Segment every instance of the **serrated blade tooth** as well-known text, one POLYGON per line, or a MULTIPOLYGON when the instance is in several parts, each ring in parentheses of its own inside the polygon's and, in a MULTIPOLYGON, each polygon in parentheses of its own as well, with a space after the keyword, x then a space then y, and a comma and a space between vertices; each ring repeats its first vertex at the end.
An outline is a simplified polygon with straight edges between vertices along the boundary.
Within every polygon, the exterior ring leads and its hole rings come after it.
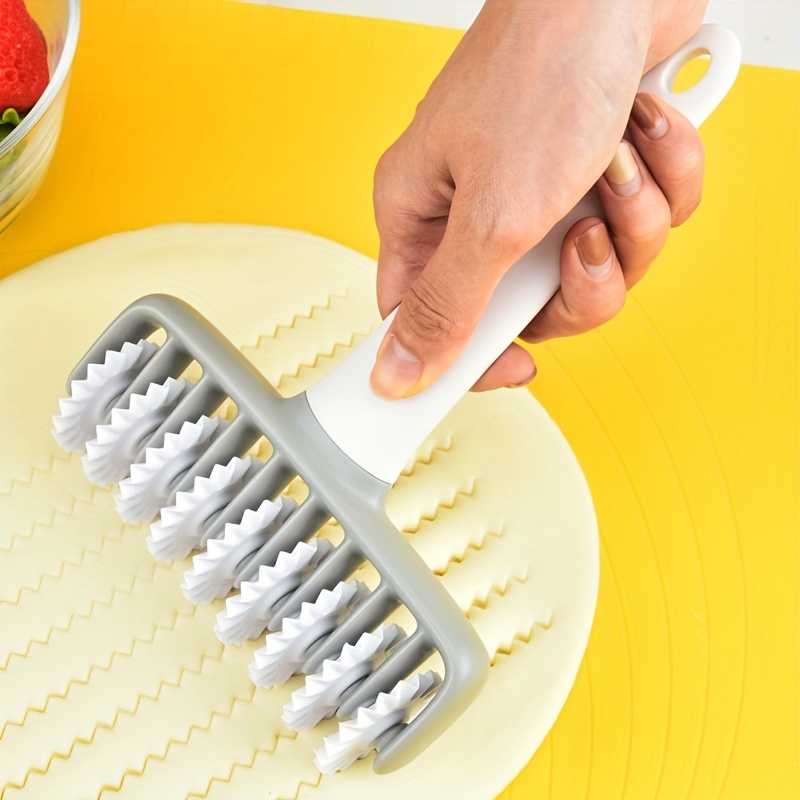
POLYGON ((324 774, 330 774, 347 769, 356 759, 350 759, 346 748, 338 748, 336 743, 338 743, 338 733, 326 738, 324 746, 316 751, 313 762, 318 771, 324 774))
POLYGON ((288 518, 296 507, 295 502, 280 496, 277 501, 264 500, 256 511, 246 509, 240 523, 227 523, 222 538, 209 540, 207 544, 207 551, 194 557, 192 567, 184 573, 182 588, 187 599, 196 604, 210 602, 215 599, 225 597, 233 587, 238 564, 247 556, 262 546, 288 518))
MULTIPOLYGON (((297 637, 305 630, 309 623, 315 621, 312 619, 303 619, 299 617, 297 618, 286 618, 282 627, 285 637, 297 637)), ((274 636, 267 636, 267 647, 269 648, 273 645, 277 645, 278 642, 284 641, 282 637, 274 636)))
POLYGON ((54 435, 60 446, 67 451, 83 452, 86 442, 94 437, 96 426, 102 422, 106 416, 108 407, 121 396, 158 348, 154 343, 141 339, 137 344, 126 342, 120 351, 107 350, 102 364, 90 364, 87 368, 87 378, 80 380, 72 380, 70 387, 70 397, 59 401, 60 414, 53 416, 54 435))
POLYGON ((266 688, 283 683, 300 670, 310 647, 321 638, 331 632, 348 613, 354 600, 366 591, 364 585, 356 581, 341 582, 332 590, 323 590, 313 604, 304 603, 299 616, 283 620, 281 630, 267 635, 265 646, 255 653, 256 661, 249 667, 251 681, 266 688))
POLYGON ((313 702, 316 696, 323 693, 329 684, 329 676, 318 673, 306 677, 305 684, 302 688, 293 693, 291 702, 286 704, 288 706, 297 705, 300 701, 305 707, 309 702, 313 702))
POLYGON ((318 769, 325 774, 346 769, 356 760, 365 756, 373 749, 380 736, 392 727, 405 723, 416 700, 431 692, 440 682, 440 678, 432 670, 425 673, 418 673, 407 679, 399 681, 390 693, 381 693, 373 705, 366 708, 359 708, 355 718, 341 723, 338 732, 324 739, 323 746, 316 751, 314 762, 318 769))
POLYGON ((267 627, 273 610, 280 600, 296 589, 326 552, 330 550, 330 543, 319 539, 313 539, 309 542, 299 542, 291 552, 281 552, 273 566, 261 565, 257 580, 242 582, 239 593, 228 598, 225 611, 218 613, 215 631, 222 642, 229 644, 241 644, 248 639, 258 637, 267 627))
MULTIPOLYGON (((321 680, 322 679, 329 681, 335 680, 338 676, 347 671, 348 667, 340 662, 339 661, 326 659, 323 663, 323 669, 317 674, 321 680)), ((312 685, 311 680, 316 676, 312 675, 307 678, 307 684, 310 688, 312 685)))
POLYGON ((145 394, 132 394, 128 409, 112 408, 110 423, 97 425, 95 438, 86 442, 86 454, 82 458, 84 470, 89 480, 98 485, 105 486, 127 477, 131 465, 144 439, 155 431, 186 393, 189 385, 185 379, 177 380, 170 377, 162 384, 151 383, 145 394))
POLYGON ((404 634, 397 625, 382 626, 371 632, 364 632, 355 645, 346 644, 338 658, 324 660, 321 671, 306 678, 305 685, 293 693, 290 702, 284 706, 282 719, 291 730, 298 731, 313 727, 323 719, 332 716, 338 709, 344 694, 353 684, 365 677, 371 672, 382 654, 401 639, 404 634))
POLYGON ((120 494, 115 497, 116 508, 124 521, 134 524, 152 520, 168 500, 172 485, 200 456, 226 426, 219 418, 203 416, 196 422, 185 422, 178 433, 166 433, 162 448, 147 448, 144 462, 131 465, 130 476, 119 483, 120 494))
POLYGON ((314 602, 303 602, 299 614, 299 619, 306 624, 310 624, 317 620, 335 613, 340 609, 345 608, 363 585, 354 581, 350 582, 340 581, 332 590, 323 589, 314 602))
POLYGON ((201 541, 205 521, 226 506, 240 490, 252 472, 253 458, 233 457, 226 466, 215 464, 209 477, 196 477, 192 492, 179 492, 174 506, 162 510, 160 519, 151 525, 151 536, 147 538, 148 549, 155 558, 165 561, 186 557, 201 541))
POLYGON ((243 609, 247 608, 250 603, 260 596, 261 592, 258 582, 246 582, 241 585, 239 595, 233 595, 230 599, 230 606, 237 606, 231 613, 242 613, 243 609))
POLYGON ((199 556, 205 556, 211 558, 218 559, 227 551, 223 544, 223 539, 209 539, 206 544, 206 551, 199 556))

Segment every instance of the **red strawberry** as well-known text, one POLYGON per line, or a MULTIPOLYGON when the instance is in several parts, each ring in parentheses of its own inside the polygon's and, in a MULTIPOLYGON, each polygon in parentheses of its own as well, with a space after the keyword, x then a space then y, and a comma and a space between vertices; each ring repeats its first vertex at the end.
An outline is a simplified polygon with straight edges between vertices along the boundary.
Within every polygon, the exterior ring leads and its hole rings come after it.
POLYGON ((22 0, 0 0, 0 116, 7 108, 13 108, 21 114, 28 112, 44 92, 49 80, 46 43, 43 34, 29 14, 22 0))

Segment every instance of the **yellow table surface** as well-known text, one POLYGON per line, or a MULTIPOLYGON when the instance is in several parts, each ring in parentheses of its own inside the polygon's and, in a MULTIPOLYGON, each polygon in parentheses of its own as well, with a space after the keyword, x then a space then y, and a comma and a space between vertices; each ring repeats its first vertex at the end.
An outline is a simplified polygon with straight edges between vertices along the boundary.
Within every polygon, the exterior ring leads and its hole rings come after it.
MULTIPOLYGON (((667 249, 616 320, 593 333, 536 347, 540 374, 533 389, 573 445, 594 494, 602 540, 602 579, 595 627, 575 688, 550 736, 501 798, 800 798, 798 656, 798 489, 798 333, 800 74, 746 66, 730 96, 703 128, 709 162, 703 205, 689 224, 672 235, 667 249)), ((407 123, 419 98, 458 40, 458 33, 392 23, 290 12, 220 0, 85 0, 83 26, 62 136, 48 179, 27 211, 0 239, 0 275, 6 275, 48 255, 106 234, 169 221, 239 221, 301 228, 333 239, 375 257, 378 243, 371 212, 371 174, 377 158, 407 123)))

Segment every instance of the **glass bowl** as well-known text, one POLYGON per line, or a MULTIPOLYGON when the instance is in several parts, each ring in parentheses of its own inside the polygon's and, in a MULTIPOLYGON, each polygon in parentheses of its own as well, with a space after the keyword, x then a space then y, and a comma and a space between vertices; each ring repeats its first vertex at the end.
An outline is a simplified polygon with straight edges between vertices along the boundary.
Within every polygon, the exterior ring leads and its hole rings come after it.
POLYGON ((71 67, 78 37, 80 9, 80 0, 26 0, 27 9, 44 34, 48 49, 48 57, 51 79, 43 95, 21 122, 0 144, 0 234, 16 218, 41 184, 55 148, 60 130, 71 67))

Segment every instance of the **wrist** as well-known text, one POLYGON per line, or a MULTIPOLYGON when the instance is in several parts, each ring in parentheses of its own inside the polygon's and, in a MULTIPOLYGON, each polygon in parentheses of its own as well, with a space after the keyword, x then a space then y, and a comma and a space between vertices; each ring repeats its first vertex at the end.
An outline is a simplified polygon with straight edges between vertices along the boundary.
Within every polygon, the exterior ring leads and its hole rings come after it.
MULTIPOLYGON (((671 17, 662 6, 669 5, 673 11, 679 0, 564 0, 486 0, 476 24, 492 24, 502 29, 514 29, 525 35, 533 50, 546 49, 548 44, 578 43, 584 51, 593 47, 600 51, 611 49, 618 52, 639 53, 644 64, 656 25, 663 26, 671 17)), ((683 0, 693 5, 697 0, 683 0)))
POLYGON ((494 18, 499 24, 524 28, 534 41, 554 30, 568 33, 572 30, 583 33, 583 39, 587 29, 591 29, 593 38, 613 47, 624 46, 641 54, 644 72, 676 50, 699 29, 709 0, 568 0, 486 0, 479 18, 494 18))

